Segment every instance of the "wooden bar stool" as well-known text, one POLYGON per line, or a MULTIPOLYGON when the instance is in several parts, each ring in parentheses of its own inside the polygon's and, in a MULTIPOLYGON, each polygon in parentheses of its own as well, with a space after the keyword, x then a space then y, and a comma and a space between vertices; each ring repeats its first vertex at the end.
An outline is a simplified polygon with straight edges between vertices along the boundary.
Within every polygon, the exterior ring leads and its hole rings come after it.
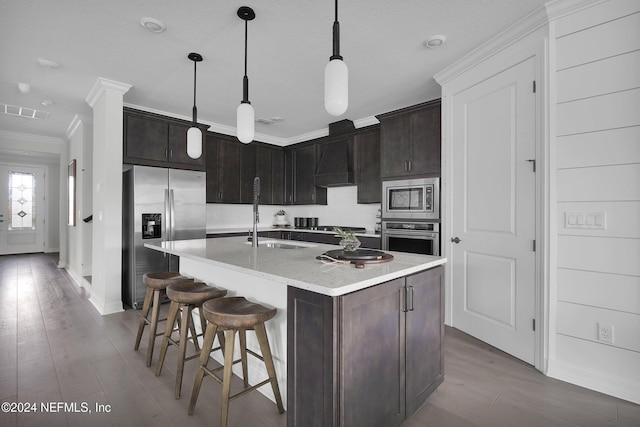
POLYGON ((140 318, 138 331, 135 343, 134 350, 138 351, 145 326, 150 325, 146 363, 147 367, 151 365, 155 341, 155 338, 163 333, 157 333, 157 327, 158 323, 167 319, 159 319, 160 305, 160 298, 165 294, 165 290, 168 285, 176 283, 193 282, 194 279, 182 275, 178 272, 154 272, 143 274, 143 281, 147 288, 140 318), (152 316, 149 320, 149 314, 152 316))
POLYGON ((284 414, 284 409, 264 323, 274 317, 277 311, 247 300, 243 297, 230 297, 206 301, 202 306, 204 315, 208 322, 200 357, 200 367, 196 376, 188 413, 193 414, 203 379, 205 374, 211 376, 222 385, 221 427, 227 427, 229 402, 268 383, 271 384, 279 412, 284 414), (267 369, 268 379, 250 387, 248 383, 248 373, 246 357, 247 353, 263 361, 267 369), (220 330, 225 331, 224 354, 224 366, 211 370, 207 366, 215 335, 220 330), (230 395, 230 391, 232 375, 232 364, 242 362, 245 389, 234 395, 230 395), (262 356, 246 348, 246 330, 255 330, 259 343, 262 356), (239 331, 241 359, 233 361, 235 335, 239 331), (224 369, 222 380, 213 372, 224 369))
POLYGON ((225 296, 228 291, 210 286, 202 282, 185 282, 168 285, 166 289, 167 296, 171 301, 160 354, 156 370, 156 376, 160 376, 168 347, 170 344, 178 347, 178 365, 176 375, 175 398, 180 399, 183 373, 185 361, 200 357, 199 353, 185 359, 188 336, 188 331, 191 330, 191 338, 197 351, 201 350, 199 349, 197 338, 203 336, 206 328, 206 322, 201 305, 206 301, 225 296), (192 312, 195 307, 198 307, 202 333, 196 335, 193 320, 192 312), (174 340, 171 336, 175 330, 179 330, 179 341, 174 340))

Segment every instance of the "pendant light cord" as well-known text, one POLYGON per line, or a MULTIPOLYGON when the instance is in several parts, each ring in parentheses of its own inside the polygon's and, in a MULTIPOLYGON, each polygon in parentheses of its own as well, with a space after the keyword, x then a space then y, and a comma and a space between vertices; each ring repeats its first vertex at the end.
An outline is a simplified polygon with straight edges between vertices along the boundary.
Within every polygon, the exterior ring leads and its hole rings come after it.
POLYGON ((330 58, 330 60, 337 59, 341 60, 344 58, 340 54, 340 36, 339 32, 338 9, 338 0, 335 0, 335 19, 333 25, 333 54, 330 58))
POLYGON ((192 112, 193 118, 193 125, 196 126, 197 121, 197 117, 196 96, 196 85, 197 81, 196 77, 197 61, 194 60, 194 100, 192 112))
POLYGON ((248 35, 248 20, 245 20, 245 45, 244 66, 243 89, 243 96, 242 103, 250 103, 248 98, 248 94, 249 90, 248 88, 247 63, 247 54, 248 44, 247 42, 248 38, 247 33, 248 35))

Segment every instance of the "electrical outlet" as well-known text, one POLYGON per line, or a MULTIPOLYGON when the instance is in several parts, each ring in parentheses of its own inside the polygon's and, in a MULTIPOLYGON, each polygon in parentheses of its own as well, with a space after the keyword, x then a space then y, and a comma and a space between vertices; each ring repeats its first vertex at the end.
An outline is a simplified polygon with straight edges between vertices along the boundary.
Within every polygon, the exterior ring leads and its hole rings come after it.
POLYGON ((598 322, 598 340, 605 343, 613 344, 614 338, 614 329, 613 325, 598 322))

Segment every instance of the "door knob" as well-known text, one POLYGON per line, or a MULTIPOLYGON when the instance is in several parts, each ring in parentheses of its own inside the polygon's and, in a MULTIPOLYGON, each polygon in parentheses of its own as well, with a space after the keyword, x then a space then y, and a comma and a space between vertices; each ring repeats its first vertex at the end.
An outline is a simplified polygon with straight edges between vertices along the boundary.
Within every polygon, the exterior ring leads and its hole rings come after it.
POLYGON ((451 238, 451 242, 452 242, 457 244, 462 240, 458 238, 460 237, 454 237, 456 238, 451 238))

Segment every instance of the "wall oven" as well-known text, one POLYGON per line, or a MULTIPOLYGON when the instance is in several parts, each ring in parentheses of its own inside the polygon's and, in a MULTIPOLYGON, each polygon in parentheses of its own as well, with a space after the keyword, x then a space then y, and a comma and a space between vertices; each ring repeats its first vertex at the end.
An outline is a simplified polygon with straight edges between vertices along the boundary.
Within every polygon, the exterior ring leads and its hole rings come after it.
POLYGON ((385 181, 382 184, 382 219, 388 219, 419 220, 438 221, 440 217, 439 194, 439 178, 424 178, 403 180, 385 181))
POLYGON ((425 222, 397 221, 382 221, 382 249, 392 251, 405 252, 428 255, 440 256, 440 242, 439 223, 425 222))

